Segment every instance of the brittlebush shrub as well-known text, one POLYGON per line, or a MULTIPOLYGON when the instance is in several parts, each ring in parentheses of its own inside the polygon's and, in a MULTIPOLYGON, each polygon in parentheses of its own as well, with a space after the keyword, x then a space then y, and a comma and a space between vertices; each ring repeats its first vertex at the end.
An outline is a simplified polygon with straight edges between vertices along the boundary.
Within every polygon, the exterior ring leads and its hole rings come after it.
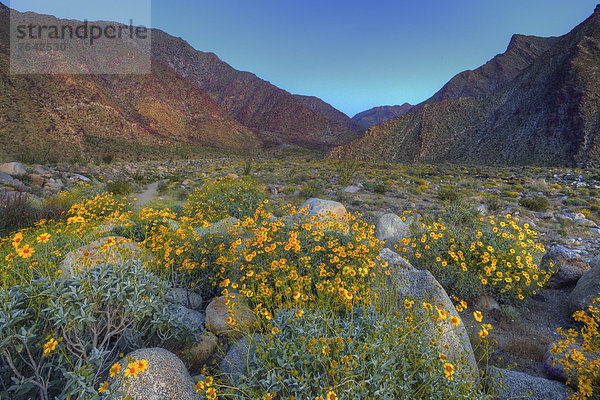
POLYGON ((278 311, 261 335, 254 335, 250 345, 256 347, 256 355, 250 358, 248 368, 233 389, 223 388, 220 393, 224 398, 239 399, 287 398, 302 399, 366 399, 385 398, 402 400, 415 399, 485 399, 485 395, 470 387, 462 366, 451 364, 425 336, 420 328, 424 324, 424 320, 434 318, 433 314, 420 314, 412 309, 420 306, 415 305, 408 309, 403 308, 393 313, 385 314, 359 307, 339 315, 326 310, 319 310, 303 313, 304 309, 278 311))
POLYGON ((568 384, 573 384, 577 390, 568 398, 577 400, 596 399, 600 396, 600 334, 599 330, 600 322, 600 298, 596 298, 587 310, 576 311, 573 315, 574 320, 582 324, 581 330, 570 329, 566 332, 559 328, 558 332, 563 339, 553 345, 551 352, 557 356, 555 361, 560 363, 569 377, 568 384), (581 346, 572 346, 579 342, 581 346))
POLYGON ((430 270, 448 292, 460 298, 472 301, 483 295, 490 295, 499 301, 513 303, 535 294, 549 280, 550 272, 540 268, 541 258, 545 252, 543 244, 539 242, 539 235, 527 223, 520 225, 517 220, 510 215, 503 217, 482 217, 459 205, 448 207, 440 217, 427 217, 418 222, 414 238, 402 240, 397 247, 401 253, 411 261, 416 268, 430 270))
POLYGON ((263 188, 249 181, 239 179, 225 178, 214 180, 207 180, 201 187, 196 189, 190 194, 184 209, 185 215, 192 218, 202 218, 212 223, 223 219, 227 217, 239 218, 253 214, 256 208, 266 197, 265 192, 263 188))

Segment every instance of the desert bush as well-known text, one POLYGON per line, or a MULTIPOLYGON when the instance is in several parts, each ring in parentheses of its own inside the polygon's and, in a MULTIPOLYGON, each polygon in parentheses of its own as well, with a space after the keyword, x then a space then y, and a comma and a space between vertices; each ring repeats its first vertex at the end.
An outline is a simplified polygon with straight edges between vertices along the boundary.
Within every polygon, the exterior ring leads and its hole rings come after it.
POLYGON ((210 222, 216 222, 227 217, 241 218, 248 215, 252 215, 257 206, 265 200, 266 196, 263 188, 253 182, 237 179, 224 178, 219 180, 210 180, 205 182, 201 187, 196 189, 190 194, 184 209, 188 216, 196 218, 204 218, 210 222))
POLYGON ((108 182, 106 185, 106 191, 115 195, 127 195, 131 194, 132 190, 131 185, 129 182, 122 180, 116 180, 118 181, 108 182))
POLYGON ((568 198, 564 200, 563 199, 563 204, 569 206, 579 207, 580 206, 586 206, 589 204, 586 200, 578 198, 568 198))
POLYGON ((362 308, 357 308, 341 315, 322 310, 308 311, 302 314, 303 309, 279 311, 271 321, 267 333, 256 338, 257 355, 250 359, 248 374, 243 376, 235 389, 222 389, 221 395, 226 398, 241 399, 271 398, 276 395, 280 398, 311 399, 354 399, 363 398, 424 399, 483 399, 487 397, 470 386, 459 367, 445 362, 444 358, 417 327, 424 323, 423 318, 432 318, 429 314, 421 314, 405 309, 386 315, 362 308))
POLYGON ((600 298, 596 298, 587 310, 576 311, 573 315, 574 320, 581 324, 579 329, 570 329, 566 332, 559 327, 558 333, 562 336, 562 340, 552 346, 551 352, 556 355, 555 361, 560 363, 569 377, 568 383, 576 387, 576 392, 571 395, 569 399, 596 399, 600 394, 600 378, 598 374, 600 367, 600 334, 598 330, 600 323, 600 318, 598 306, 600 306, 600 298), (581 346, 572 346, 578 342, 578 338, 581 338, 581 346))
POLYGON ((529 210, 534 211, 541 212, 546 211, 549 207, 549 203, 547 197, 536 195, 532 195, 534 196, 521 198, 519 201, 519 204, 529 210))
POLYGON ((58 398, 100 398, 97 390, 108 377, 110 368, 119 357, 120 353, 137 347, 161 345, 167 347, 166 342, 172 340, 183 343, 187 336, 197 334, 174 318, 176 311, 175 306, 166 303, 162 294, 164 285, 157 277, 148 273, 142 265, 128 263, 121 265, 107 265, 95 268, 71 279, 59 280, 43 276, 21 285, 0 288, 2 303, 0 307, 0 354, 10 368, 8 375, 4 373, 1 380, 5 386, 2 390, 15 400, 33 398, 47 399, 58 398))
POLYGON ((464 206, 457 205, 447 209, 442 215, 425 217, 420 223, 413 239, 404 239, 398 246, 399 250, 408 257, 415 267, 430 270, 448 291, 462 299, 473 300, 484 294, 490 295, 500 301, 513 303, 537 292, 549 278, 550 272, 540 268, 539 263, 545 251, 536 231, 532 230, 528 224, 521 225, 510 215, 500 218, 475 216, 473 212, 464 206))
POLYGON ((450 202, 456 202, 460 200, 461 196, 461 194, 456 188, 448 186, 441 186, 437 193, 437 196, 440 200, 450 202))
POLYGON ((0 195, 0 237, 4 237, 12 232, 32 225, 37 219, 38 212, 31 204, 27 193, 20 192, 13 196, 5 195, 0 195))
POLYGON ((310 180, 301 187, 300 192, 300 196, 307 198, 317 197, 321 195, 324 190, 324 186, 320 181, 316 180, 310 180))

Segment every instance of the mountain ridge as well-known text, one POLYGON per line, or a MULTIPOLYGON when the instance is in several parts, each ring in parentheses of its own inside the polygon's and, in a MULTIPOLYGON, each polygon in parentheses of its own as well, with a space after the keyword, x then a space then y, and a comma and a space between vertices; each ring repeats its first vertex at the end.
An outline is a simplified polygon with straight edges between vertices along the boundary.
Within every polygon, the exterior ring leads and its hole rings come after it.
POLYGON ((363 137, 330 152, 329 157, 347 157, 368 160, 383 159, 396 162, 445 162, 502 165, 528 165, 596 167, 600 166, 600 67, 600 14, 598 6, 595 13, 554 43, 516 77, 491 94, 447 100, 422 105, 411 112, 369 129, 363 137))

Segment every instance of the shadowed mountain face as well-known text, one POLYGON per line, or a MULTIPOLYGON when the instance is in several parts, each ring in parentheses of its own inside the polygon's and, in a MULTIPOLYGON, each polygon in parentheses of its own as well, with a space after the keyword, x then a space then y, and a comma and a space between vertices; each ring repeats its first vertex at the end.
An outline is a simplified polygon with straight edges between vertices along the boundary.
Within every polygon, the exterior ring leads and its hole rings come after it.
MULTIPOLYGON (((260 146, 260 140, 248 129, 229 116, 202 90, 158 63, 152 64, 152 74, 144 75, 9 75, 8 9, 3 6, 0 10, 0 117, 0 146, 6 155, 26 152, 34 156, 38 153, 53 153, 58 158, 110 154, 128 157, 136 155, 161 157, 174 152, 210 147, 233 149, 250 149, 260 146)), ((58 20, 50 16, 40 16, 39 22, 54 23, 58 20)), ((130 54, 135 54, 135 48, 129 48, 130 54)))
MULTIPOLYGON (((453 100, 463 97, 473 97, 492 93, 503 87, 517 76, 549 48, 559 40, 554 37, 546 38, 533 36, 513 35, 506 52, 498 55, 482 66, 474 70, 463 71, 454 77, 435 94, 430 98, 416 107, 445 100, 453 100)), ((401 106, 387 106, 377 107, 360 113, 353 117, 354 121, 358 123, 366 129, 416 109, 415 106, 406 103, 401 106)))
POLYGON ((445 162, 514 165, 584 166, 600 167, 600 49, 600 12, 598 8, 594 14, 568 34, 558 39, 529 66, 513 79, 491 94, 456 99, 421 105, 409 113, 369 129, 363 137, 346 146, 335 149, 329 155, 333 157, 351 157, 368 160, 391 160, 399 162, 445 162))
POLYGON ((252 129, 268 143, 292 143, 308 147, 321 148, 347 143, 358 136, 358 130, 338 115, 331 116, 331 110, 323 112, 323 102, 318 105, 313 101, 307 103, 305 99, 291 94, 257 77, 253 73, 237 71, 214 54, 197 51, 182 39, 173 37, 159 30, 152 30, 152 58, 171 69, 209 94, 211 98, 240 123, 252 129))
POLYGON ((372 126, 377 125, 390 119, 404 114, 410 111, 414 107, 406 102, 402 105, 386 106, 373 107, 375 108, 367 110, 355 115, 352 119, 355 122, 365 129, 367 129, 372 126))
POLYGON ((422 104, 429 104, 444 100, 453 100, 463 97, 473 97, 492 93, 502 88, 516 77, 546 51, 560 39, 553 37, 546 38, 533 36, 529 36, 514 34, 505 53, 499 54, 482 66, 472 71, 468 70, 460 73, 454 77, 435 94, 422 104))

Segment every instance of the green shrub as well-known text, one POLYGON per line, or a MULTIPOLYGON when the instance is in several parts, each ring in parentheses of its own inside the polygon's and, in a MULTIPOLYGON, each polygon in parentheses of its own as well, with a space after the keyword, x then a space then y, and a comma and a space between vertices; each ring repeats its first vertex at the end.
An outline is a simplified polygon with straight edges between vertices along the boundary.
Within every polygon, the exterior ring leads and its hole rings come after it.
POLYGON ((264 189, 255 183, 238 179, 225 178, 218 180, 205 182, 201 187, 196 189, 190 194, 183 211, 188 215, 196 217, 200 215, 204 216, 210 222, 216 222, 228 217, 240 218, 247 216, 252 215, 258 206, 267 198, 264 189))
POLYGON ((112 182, 108 182, 106 185, 106 191, 115 195, 127 195, 131 194, 132 190, 131 185, 129 182, 121 180, 120 180, 112 182))
POLYGON ((569 206, 573 206, 577 207, 586 206, 589 204, 587 200, 576 198, 568 198, 564 200, 563 199, 563 204, 569 206))
POLYGON ((469 301, 477 300, 480 295, 489 295, 501 302, 515 303, 533 294, 542 287, 549 278, 550 272, 540 268, 539 264, 545 251, 544 246, 540 243, 538 234, 526 224, 520 226, 510 215, 505 218, 475 216, 472 211, 461 205, 447 208, 439 217, 431 216, 424 218, 413 239, 403 239, 398 247, 401 253, 405 254, 417 269, 429 269, 450 294, 469 301))
POLYGON ((31 226, 37 219, 38 211, 30 204, 28 193, 18 192, 14 195, 0 195, 0 237, 6 236, 12 232, 17 230, 31 226))
POLYGON ((444 378, 444 363, 440 359, 439 353, 421 330, 412 328, 422 324, 425 316, 405 310, 385 315, 359 308, 342 316, 319 310, 298 317, 293 310, 278 312, 271 323, 271 333, 261 336, 255 335, 256 356, 249 359, 248 373, 242 376, 236 388, 222 391, 227 397, 235 399, 262 399, 272 393, 278 393, 278 398, 311 399, 368 399, 385 398, 402 400, 415 399, 483 399, 488 398, 469 384, 457 371, 452 380, 444 378))
POLYGON ((532 195, 534 196, 521 198, 518 203, 523 207, 531 211, 535 211, 540 212, 546 211, 549 207, 549 203, 547 198, 543 196, 537 195, 532 195))
POLYGON ((324 189, 323 185, 320 181, 316 180, 309 180, 300 190, 300 194, 302 197, 309 198, 318 197, 323 193, 324 189))
POLYGON ((461 196, 461 194, 456 188, 448 186, 444 186, 440 187, 437 193, 437 197, 441 200, 447 202, 456 202, 460 200, 461 196))
POLYGON ((3 390, 11 399, 98 398, 97 387, 108 378, 108 369, 119 358, 119 354, 136 348, 159 345, 172 349, 175 343, 185 343, 186 339, 201 333, 190 330, 185 321, 178 320, 175 306, 166 302, 163 293, 164 284, 141 265, 128 263, 121 265, 110 265, 94 268, 74 278, 63 280, 40 278, 19 286, 0 288, 0 353, 11 369, 2 373, 3 390), (53 342, 55 347, 45 351, 46 347, 41 345, 53 342))

